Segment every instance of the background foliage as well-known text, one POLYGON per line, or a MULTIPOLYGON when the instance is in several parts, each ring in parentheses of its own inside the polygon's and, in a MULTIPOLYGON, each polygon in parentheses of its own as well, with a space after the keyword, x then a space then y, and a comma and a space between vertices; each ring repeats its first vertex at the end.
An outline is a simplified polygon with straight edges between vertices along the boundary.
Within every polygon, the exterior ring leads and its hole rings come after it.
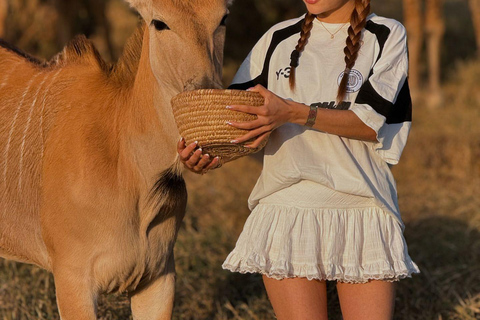
MULTIPOLYGON (((414 127, 402 160, 393 170, 398 183, 400 205, 406 226, 405 234, 411 256, 421 269, 421 274, 400 282, 396 302, 396 319, 460 319, 467 320, 480 319, 480 187, 480 89, 480 62, 476 60, 473 30, 466 0, 447 0, 444 7, 446 30, 442 52, 444 107, 432 110, 425 107, 421 96, 414 106, 414 127)), ((245 201, 261 170, 261 165, 252 158, 243 158, 205 176, 186 174, 189 196, 187 212, 175 250, 178 276, 174 319, 275 319, 259 275, 240 275, 221 270, 221 263, 233 247, 248 214, 245 201)), ((88 34, 105 57, 120 55, 123 44, 137 24, 138 19, 121 0, 97 1, 97 5, 104 4, 114 51, 109 53, 104 26, 95 19, 85 0, 70 0, 72 17, 68 20, 71 25, 66 25, 53 0, 9 0, 10 5, 6 23, 5 38, 30 53, 48 59, 65 45, 65 32, 88 34)), ((52 276, 38 268, 0 259, 0 319, 58 319, 52 276)), ((237 0, 231 8, 225 54, 225 83, 229 83, 239 64, 263 32, 276 22, 301 15, 304 9, 299 0, 237 0)), ((100 319, 130 319, 127 297, 106 296, 101 299, 99 313, 100 319)), ((372 1, 375 13, 402 20, 401 0, 372 1)), ((334 285, 329 284, 329 310, 331 319, 341 319, 334 285)))

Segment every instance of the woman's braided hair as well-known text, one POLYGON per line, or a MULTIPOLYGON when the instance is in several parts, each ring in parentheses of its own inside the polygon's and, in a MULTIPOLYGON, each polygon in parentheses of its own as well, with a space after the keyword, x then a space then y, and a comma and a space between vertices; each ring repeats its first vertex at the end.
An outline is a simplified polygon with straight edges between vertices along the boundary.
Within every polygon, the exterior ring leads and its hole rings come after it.
POLYGON ((291 90, 294 91, 295 89, 296 76, 295 75, 296 67, 298 67, 300 54, 303 52, 311 33, 313 26, 313 22, 316 16, 308 12, 303 22, 299 40, 297 45, 294 51, 292 52, 291 57, 290 67, 291 67, 289 78, 289 82, 291 90))
MULTIPOLYGON (((343 101, 346 95, 348 80, 348 76, 355 64, 361 45, 361 41, 362 31, 365 27, 367 18, 370 13, 370 0, 355 0, 355 7, 352 13, 348 30, 348 36, 346 40, 346 46, 344 50, 346 67, 344 73, 337 95, 337 104, 343 101)), ((291 65, 290 77, 289 81, 291 90, 295 90, 295 70, 299 63, 299 56, 304 49, 310 35, 313 25, 313 21, 316 17, 315 15, 308 13, 302 26, 301 37, 295 49, 292 53, 290 67, 291 65)))

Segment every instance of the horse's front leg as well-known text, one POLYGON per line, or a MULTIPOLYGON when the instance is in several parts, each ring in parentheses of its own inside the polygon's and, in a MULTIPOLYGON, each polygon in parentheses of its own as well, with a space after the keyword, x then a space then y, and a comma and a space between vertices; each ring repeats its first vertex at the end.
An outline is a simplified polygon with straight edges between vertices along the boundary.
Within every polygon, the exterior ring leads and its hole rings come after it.
POLYGON ((134 320, 170 320, 172 317, 174 303, 175 285, 175 269, 173 251, 168 261, 167 267, 164 273, 158 278, 154 280, 138 291, 134 292, 130 295, 132 315, 134 320))
POLYGON ((81 269, 72 269, 66 266, 57 266, 54 270, 54 276, 56 291, 57 302, 60 313, 61 320, 96 320, 97 298, 98 294, 92 284, 92 279, 87 276, 85 276, 81 269))

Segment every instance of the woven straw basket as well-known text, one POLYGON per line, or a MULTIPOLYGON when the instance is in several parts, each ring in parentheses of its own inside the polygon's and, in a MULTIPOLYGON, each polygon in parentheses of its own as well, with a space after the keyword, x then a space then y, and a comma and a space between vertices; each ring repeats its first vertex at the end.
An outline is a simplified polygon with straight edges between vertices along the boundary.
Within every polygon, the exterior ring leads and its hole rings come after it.
POLYGON ((220 156, 222 164, 228 162, 251 153, 257 152, 265 146, 266 140, 257 148, 247 148, 243 145, 253 142, 251 140, 244 143, 235 144, 231 143, 232 140, 241 136, 248 132, 247 130, 238 129, 227 124, 226 121, 239 122, 255 120, 257 116, 234 111, 225 108, 229 105, 239 105, 260 106, 264 104, 264 99, 259 93, 236 90, 205 89, 183 92, 172 99, 172 105, 175 120, 180 132, 181 136, 185 138, 187 145, 198 140, 198 144, 202 149, 202 154, 208 154, 212 157, 220 156))

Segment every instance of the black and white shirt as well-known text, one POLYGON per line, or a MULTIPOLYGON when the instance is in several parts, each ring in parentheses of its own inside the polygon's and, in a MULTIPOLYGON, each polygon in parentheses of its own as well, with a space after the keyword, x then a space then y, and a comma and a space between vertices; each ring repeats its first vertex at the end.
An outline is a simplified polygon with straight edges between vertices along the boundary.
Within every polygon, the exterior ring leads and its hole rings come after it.
POLYGON ((315 19, 310 38, 300 58, 296 79, 296 90, 292 93, 288 83, 290 56, 298 41, 304 16, 275 25, 257 43, 239 69, 230 88, 235 89, 246 89, 259 83, 283 98, 310 105, 314 104, 322 108, 347 109, 352 111, 367 125, 376 131, 378 142, 367 142, 345 138, 314 130, 300 125, 289 123, 278 128, 271 135, 264 152, 264 169, 249 199, 249 206, 252 210, 260 199, 304 179, 320 183, 340 192, 368 197, 374 203, 394 215, 403 227, 398 208, 395 182, 388 165, 398 163, 411 127, 411 102, 407 78, 408 64, 405 28, 397 21, 371 14, 367 19, 358 58, 350 74, 345 101, 337 106, 335 102, 338 88, 345 66, 343 50, 345 46, 348 25, 323 23, 315 19), (332 40, 331 33, 336 34, 332 40))

